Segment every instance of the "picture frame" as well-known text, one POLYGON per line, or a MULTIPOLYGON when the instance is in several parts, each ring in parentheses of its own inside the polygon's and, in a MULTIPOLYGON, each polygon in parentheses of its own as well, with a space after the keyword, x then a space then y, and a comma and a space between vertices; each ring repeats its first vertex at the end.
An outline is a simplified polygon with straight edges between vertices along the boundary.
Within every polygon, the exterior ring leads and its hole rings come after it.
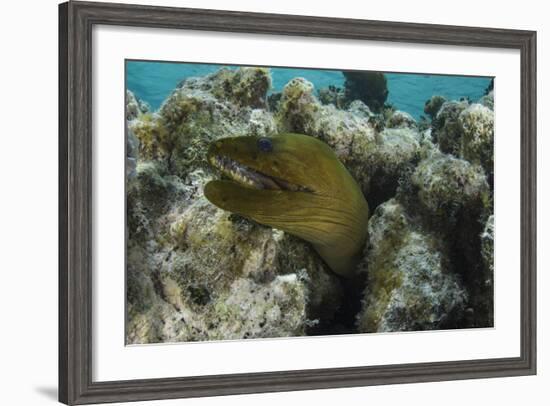
POLYGON ((59 5, 59 400, 66 404, 80 404, 194 397, 420 382, 527 375, 536 374, 536 32, 515 30, 286 15, 68 1, 59 5), (276 35, 398 43, 429 44, 518 50, 520 54, 520 127, 521 182, 520 221, 520 353, 518 357, 312 369, 112 381, 94 381, 92 371, 94 352, 92 333, 93 318, 92 293, 94 285, 92 269, 94 260, 92 226, 94 220, 92 192, 93 179, 92 94, 92 29, 96 25, 276 35))

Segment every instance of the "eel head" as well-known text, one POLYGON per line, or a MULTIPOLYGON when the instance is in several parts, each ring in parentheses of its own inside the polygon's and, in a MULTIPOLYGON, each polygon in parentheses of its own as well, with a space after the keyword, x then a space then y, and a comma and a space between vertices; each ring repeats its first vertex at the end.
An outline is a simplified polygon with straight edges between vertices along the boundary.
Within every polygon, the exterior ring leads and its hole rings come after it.
POLYGON ((298 134, 284 134, 268 138, 249 136, 219 139, 211 144, 208 151, 208 159, 211 165, 220 171, 225 179, 211 181, 205 186, 204 193, 209 201, 220 208, 249 218, 259 223, 280 229, 310 242, 333 271, 344 276, 351 274, 366 238, 368 206, 357 184, 329 147, 321 141, 309 136, 298 134))

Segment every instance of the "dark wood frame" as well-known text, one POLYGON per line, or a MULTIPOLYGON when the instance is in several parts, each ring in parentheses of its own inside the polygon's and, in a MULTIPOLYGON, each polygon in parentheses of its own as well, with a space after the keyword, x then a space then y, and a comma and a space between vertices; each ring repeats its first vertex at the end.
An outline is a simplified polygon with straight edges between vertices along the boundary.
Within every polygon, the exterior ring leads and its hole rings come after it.
POLYGON ((59 401, 68 404, 79 404, 237 394, 433 381, 525 375, 536 374, 536 32, 500 29, 450 26, 221 11, 157 7, 101 3, 71 2, 59 5, 59 401), (202 30, 401 42, 519 49, 521 56, 521 333, 521 355, 516 358, 484 359, 461 361, 291 371, 161 379, 100 382, 92 382, 91 300, 92 296, 91 266, 93 253, 91 244, 92 206, 91 192, 92 178, 91 88, 92 46, 91 34, 93 24, 202 30))

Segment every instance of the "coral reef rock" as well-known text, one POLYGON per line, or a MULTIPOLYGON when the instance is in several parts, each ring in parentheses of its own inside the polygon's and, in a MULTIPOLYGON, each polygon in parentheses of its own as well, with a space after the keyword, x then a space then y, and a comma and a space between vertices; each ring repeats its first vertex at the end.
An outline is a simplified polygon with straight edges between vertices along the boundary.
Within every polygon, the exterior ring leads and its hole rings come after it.
POLYGON ((397 128, 390 128, 379 132, 370 121, 374 115, 364 103, 358 100, 351 103, 347 110, 338 109, 333 104, 325 105, 321 104, 314 95, 314 86, 304 78, 295 78, 284 87, 278 111, 279 131, 294 132, 310 135, 320 139, 333 148, 339 158, 358 182, 369 201, 369 195, 376 195, 373 199, 377 201, 380 199, 380 183, 387 192, 381 194, 388 199, 395 191, 397 180, 402 172, 416 156, 419 146, 420 133, 416 130, 414 119, 405 113, 397 112, 395 121, 397 128), (375 179, 375 183, 371 186, 371 179, 375 179))
POLYGON ((432 135, 436 143, 438 143, 440 150, 445 153, 450 153, 456 156, 460 156, 461 138, 462 132, 458 118, 462 111, 468 107, 468 102, 464 101, 451 101, 443 103, 432 122, 432 135))
POLYGON ((328 324, 340 305, 342 294, 339 279, 332 274, 313 250, 305 243, 278 231, 258 225, 216 208, 206 201, 200 189, 206 180, 200 171, 195 173, 195 181, 181 189, 178 199, 174 198, 170 177, 162 178, 152 165, 145 165, 136 178, 133 206, 155 207, 155 211, 143 217, 150 222, 136 221, 141 229, 149 229, 144 238, 139 238, 137 226, 130 229, 130 245, 128 257, 128 293, 130 322, 128 328, 128 341, 132 343, 273 337, 303 335, 318 324, 328 324), (165 205, 153 206, 161 200, 165 205))
POLYGON ((369 231, 370 239, 366 253, 367 287, 365 291, 363 307, 357 318, 359 332, 406 331, 451 328, 459 324, 464 313, 467 295, 458 278, 451 270, 446 250, 437 236, 423 231, 414 224, 408 216, 403 206, 393 198, 378 207, 369 222, 369 231))
POLYGON ((408 113, 397 110, 391 115, 387 121, 386 126, 389 128, 414 128, 417 124, 415 119, 408 113))
POLYGON ((127 90, 126 93, 126 120, 130 121, 137 118, 142 114, 147 113, 150 109, 149 105, 141 100, 131 91, 127 90))
POLYGON ((411 178, 412 184, 417 188, 419 201, 430 216, 434 216, 438 220, 452 221, 457 213, 461 208, 482 207, 489 204, 490 196, 490 191, 484 171, 479 165, 472 165, 468 161, 439 153, 434 153, 433 155, 421 161, 416 168, 411 178))
POLYGON ((361 116, 349 111, 338 109, 333 105, 322 105, 314 95, 314 88, 312 83, 302 78, 295 78, 284 87, 277 115, 278 119, 280 132, 293 132, 307 134, 320 139, 332 147, 336 154, 363 187, 367 187, 370 179, 369 174, 364 168, 365 160, 376 143, 376 132, 370 123, 361 116))
POLYGON ((385 74, 378 72, 344 71, 343 74, 345 78, 344 88, 345 93, 345 97, 348 101, 359 100, 363 101, 373 112, 380 112, 384 106, 389 93, 387 85, 387 80, 385 74))
POLYGON ((480 104, 473 104, 460 113, 458 120, 461 126, 461 141, 460 156, 465 159, 473 163, 482 165, 488 174, 493 174, 493 145, 494 123, 494 114, 491 109, 480 104))
POLYGON ((457 157, 465 159, 472 163, 482 165, 491 180, 493 173, 494 116, 492 105, 492 92, 482 98, 479 103, 470 104, 466 101, 456 102, 444 102, 432 122, 432 135, 442 152, 453 154, 457 157))
POLYGON ((127 134, 126 147, 126 176, 129 178, 133 178, 136 173, 137 158, 139 147, 139 140, 135 135, 131 128, 131 122, 143 114, 149 112, 149 106, 145 103, 141 101, 135 96, 133 92, 126 90, 126 130, 127 134))
POLYGON ((493 299, 494 289, 493 277, 494 273, 494 216, 490 215, 487 219, 481 237, 481 255, 483 262, 483 268, 475 280, 475 285, 472 289, 476 295, 477 305, 473 307, 478 309, 475 321, 477 325, 484 327, 493 325, 493 307, 494 303, 493 299))
POLYGON ((483 233, 481 237, 482 241, 482 255, 486 272, 487 277, 486 278, 487 283, 493 283, 489 281, 492 277, 494 269, 494 216, 489 216, 485 225, 483 233))
POLYGON ((235 70, 223 69, 201 78, 190 78, 182 82, 164 102, 158 112, 153 114, 144 114, 131 122, 130 127, 139 140, 141 159, 159 160, 165 163, 171 172, 183 178, 190 172, 197 168, 206 166, 205 157, 208 144, 214 139, 249 134, 268 136, 276 133, 276 127, 272 115, 265 110, 267 92, 271 85, 270 75, 265 68, 241 68, 235 70))
POLYGON ((127 149, 127 340, 128 344, 269 337, 490 326, 493 322, 493 253, 492 152, 494 122, 492 90, 477 103, 450 101, 435 95, 424 106, 429 117, 417 122, 408 114, 386 105, 387 89, 385 76, 347 74, 345 89, 331 87, 316 94, 313 84, 302 78, 290 79, 281 92, 268 95, 271 85, 270 69, 260 68, 221 69, 209 75, 183 80, 156 111, 152 111, 129 90, 126 97, 127 149), (203 187, 214 175, 205 158, 208 145, 218 138, 247 135, 267 137, 284 132, 304 133, 327 143, 358 182, 373 213, 368 225, 369 236, 356 280, 346 281, 332 273, 309 244, 297 238, 216 208, 203 197, 203 187))
POLYGON ((377 134, 376 143, 371 149, 370 153, 364 159, 364 170, 371 175, 370 184, 364 188, 368 203, 373 207, 394 196, 396 192, 400 179, 414 168, 414 163, 419 159, 421 150, 420 138, 421 136, 416 130, 409 128, 387 128, 377 134))
POLYGON ((494 110, 494 92, 495 91, 491 90, 478 101, 478 103, 483 105, 491 109, 492 110, 494 110))
POLYGON ((338 87, 332 86, 328 86, 330 87, 320 89, 318 95, 319 101, 323 104, 332 104, 339 108, 344 108, 349 103, 346 99, 344 90, 338 87))
POLYGON ((430 99, 426 101, 424 108, 424 113, 425 113, 433 120, 437 115, 437 114, 442 106, 447 100, 445 97, 439 95, 435 95, 430 98, 430 99))
POLYGON ((358 116, 368 120, 373 117, 375 117, 375 115, 369 108, 366 104, 359 100, 354 100, 356 101, 351 102, 348 108, 348 111, 358 116))

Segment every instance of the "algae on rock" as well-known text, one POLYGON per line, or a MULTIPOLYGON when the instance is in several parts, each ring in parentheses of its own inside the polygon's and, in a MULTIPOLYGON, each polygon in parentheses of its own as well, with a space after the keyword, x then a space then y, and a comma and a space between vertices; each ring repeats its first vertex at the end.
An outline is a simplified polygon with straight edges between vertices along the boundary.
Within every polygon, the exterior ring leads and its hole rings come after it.
POLYGON ((492 110, 494 110, 494 92, 495 91, 491 90, 489 92, 479 99, 478 103, 483 105, 491 109, 492 110))
POLYGON ((492 108, 492 93, 481 98, 480 103, 470 104, 466 101, 455 102, 455 101, 443 103, 432 122, 432 134, 442 152, 449 153, 457 157, 465 159, 474 164, 481 164, 492 182, 493 171, 494 115, 492 108))
POLYGON ((417 188, 419 202, 428 213, 439 221, 444 220, 452 223, 458 211, 465 207, 477 207, 481 208, 490 204, 490 189, 484 171, 480 166, 471 164, 467 161, 437 152, 419 163, 411 177, 412 184, 417 188))
POLYGON ((494 215, 490 214, 485 223, 480 237, 481 243, 481 250, 482 266, 474 277, 471 289, 473 298, 475 299, 474 312, 474 321, 478 327, 493 326, 494 304, 494 215))
POLYGON ((435 95, 425 102, 424 111, 432 120, 436 117, 439 111, 443 104, 447 101, 445 97, 439 95, 435 95))
POLYGON ((336 88, 320 92, 316 98, 313 84, 302 78, 291 79, 281 92, 267 96, 272 83, 269 70, 264 68, 221 69, 212 74, 182 81, 156 112, 151 112, 129 91, 127 95, 127 208, 128 232, 127 257, 128 343, 211 340, 363 332, 492 326, 493 220, 492 196, 493 92, 474 104, 434 97, 426 104, 425 111, 433 120, 427 131, 408 114, 383 105, 384 91, 379 92, 377 106, 365 104, 365 98, 345 99, 351 94, 336 88), (368 224, 370 235, 355 289, 363 291, 362 304, 349 305, 349 285, 333 274, 307 242, 216 208, 203 197, 203 186, 213 175, 205 157, 208 144, 219 138, 246 135, 266 137, 285 132, 298 132, 326 141, 357 181, 374 213, 368 224), (349 325, 341 326, 343 313, 355 309, 349 325))
POLYGON ((223 69, 201 78, 190 78, 182 82, 163 103, 157 113, 141 115, 130 123, 130 127, 140 141, 140 158, 148 160, 159 160, 165 163, 171 172, 183 178, 191 171, 207 165, 205 158, 207 146, 214 139, 251 133, 263 136, 273 135, 276 131, 275 123, 271 115, 265 111, 267 92, 272 84, 269 73, 265 68, 240 68, 235 70, 223 69))
MULTIPOLYGON (((388 192, 382 194, 387 198, 394 192, 401 173, 416 156, 419 146, 420 135, 414 127, 414 119, 406 114, 396 113, 395 124, 396 128, 379 132, 370 121, 373 115, 369 108, 360 101, 353 102, 347 110, 338 109, 332 104, 322 105, 314 95, 314 86, 304 78, 295 78, 284 87, 277 116, 280 132, 298 132, 318 138, 332 147, 338 157, 354 177, 361 187, 368 200, 371 192, 371 181, 374 177, 378 185, 385 182, 388 192)), ((372 193, 379 195, 379 188, 375 184, 372 193)), ((380 200, 379 196, 373 199, 380 200)))
MULTIPOLYGON (((328 323, 338 309, 342 294, 339 279, 332 274, 313 250, 303 242, 218 209, 208 202, 196 187, 202 188, 208 177, 198 172, 188 191, 181 191, 181 201, 176 201, 153 220, 154 233, 149 234, 149 240, 136 245, 133 249, 134 254, 128 258, 128 279, 134 281, 128 295, 131 311, 128 339, 132 343, 205 340, 304 335, 312 325, 328 323)), ((152 183, 162 191, 165 184, 158 185, 152 183)), ((153 203, 145 199, 145 206, 153 203)))
POLYGON ((450 153, 459 157, 462 133, 458 117, 468 106, 468 102, 464 101, 449 101, 443 103, 432 122, 432 134, 434 141, 438 143, 440 150, 445 153, 450 153))
POLYGON ((137 118, 141 115, 147 113, 150 109, 149 105, 141 100, 131 91, 127 90, 126 93, 126 120, 129 121, 133 120, 137 118))
POLYGON ((397 110, 392 112, 386 123, 386 127, 391 128, 416 128, 417 124, 416 120, 408 113, 401 111, 397 110))
POLYGON ((460 323, 467 300, 467 293, 461 285, 458 277, 452 272, 446 248, 438 236, 425 231, 418 227, 407 214, 404 207, 393 198, 377 208, 369 222, 369 242, 365 257, 367 273, 367 286, 365 291, 363 307, 357 318, 358 330, 362 332, 429 330, 454 327, 460 323))
POLYGON ((493 138, 494 132, 494 114, 491 109, 480 104, 472 104, 459 115, 459 120, 462 130, 460 156, 472 163, 482 165, 487 173, 492 176, 493 172, 493 146, 494 142, 493 138))

